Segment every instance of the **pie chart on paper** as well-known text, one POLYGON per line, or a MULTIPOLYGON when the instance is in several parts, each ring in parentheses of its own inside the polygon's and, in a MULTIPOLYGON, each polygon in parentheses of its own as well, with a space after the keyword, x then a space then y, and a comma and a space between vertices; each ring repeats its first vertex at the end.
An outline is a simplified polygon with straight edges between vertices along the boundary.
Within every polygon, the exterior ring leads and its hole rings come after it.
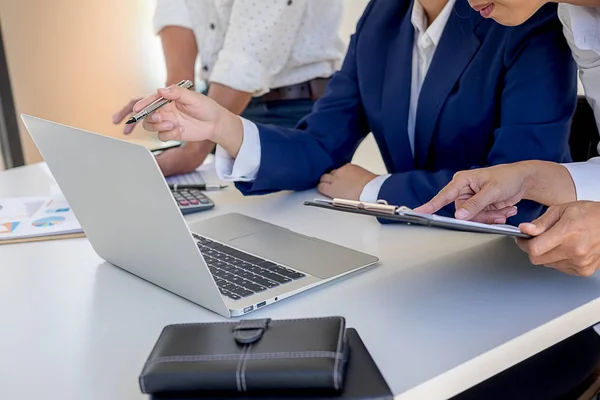
POLYGON ((5 233, 12 233, 16 228, 19 224, 19 222, 10 222, 6 223, 0 223, 0 234, 5 233))
POLYGON ((65 217, 53 216, 49 217, 41 218, 32 222, 32 226, 37 227, 50 227, 61 224, 65 221, 65 217))

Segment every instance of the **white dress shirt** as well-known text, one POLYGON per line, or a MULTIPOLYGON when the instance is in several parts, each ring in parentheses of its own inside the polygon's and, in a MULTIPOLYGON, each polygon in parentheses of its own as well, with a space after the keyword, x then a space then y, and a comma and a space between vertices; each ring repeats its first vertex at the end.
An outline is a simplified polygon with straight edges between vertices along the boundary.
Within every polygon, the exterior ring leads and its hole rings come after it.
MULTIPOLYGON (((594 112, 597 124, 600 129, 600 10, 596 8, 583 7, 566 4, 558 4, 558 15, 564 27, 563 31, 578 66, 579 76, 583 85, 586 97, 594 112)), ((585 200, 600 201, 600 156, 586 162, 563 164, 569 171, 575 184, 578 200, 585 200)))
MULTIPOLYGON (((563 4, 559 4, 558 9, 559 18, 563 24, 563 31, 578 66, 579 73, 588 101, 593 109, 597 125, 600 126, 600 9, 563 4)), ((577 200, 585 200, 600 201, 600 156, 586 162, 563 164, 569 171, 575 184, 577 200)), ((593 326, 596 332, 600 335, 600 324, 593 326)))
POLYGON ((199 73, 201 79, 222 84, 237 90, 252 93, 257 96, 267 93, 271 89, 304 82, 320 77, 329 77, 338 69, 345 51, 345 46, 338 35, 343 9, 343 0, 157 0, 154 18, 154 29, 157 34, 166 26, 179 26, 193 30, 199 50, 201 66, 199 73))
MULTIPOLYGON (((410 101, 407 128, 411 149, 414 153, 415 122, 420 91, 426 75, 447 22, 454 6, 455 0, 449 0, 436 19, 428 26, 426 13, 419 2, 415 0, 411 16, 411 22, 415 30, 412 57, 412 68, 410 101)), ((222 179, 237 181, 250 181, 254 180, 259 169, 261 159, 260 155, 261 149, 258 127, 252 122, 242 119, 244 128, 244 137, 242 146, 235 160, 225 151, 218 146, 216 152, 216 168, 219 175, 222 179)), ((384 182, 391 175, 387 174, 376 177, 365 186, 360 196, 360 201, 375 202, 378 198, 379 192, 384 182)))

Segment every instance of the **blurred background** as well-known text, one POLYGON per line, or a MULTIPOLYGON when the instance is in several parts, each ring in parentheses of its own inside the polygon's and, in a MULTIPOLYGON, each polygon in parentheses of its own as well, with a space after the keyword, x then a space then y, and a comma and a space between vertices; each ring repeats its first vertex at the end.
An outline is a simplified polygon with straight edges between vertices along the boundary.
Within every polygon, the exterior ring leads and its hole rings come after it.
MULTIPOLYGON (((165 68, 159 39, 152 32, 152 17, 155 4, 154 0, 106 0, 95 2, 76 0, 0 0, 0 25, 16 114, 25 113, 95 132, 118 137, 122 135, 122 127, 113 125, 110 117, 130 99, 152 92, 164 84, 165 68)), ((344 16, 339 36, 347 43, 368 0, 344 1, 344 16)), ((19 130, 25 163, 41 162, 41 157, 19 120, 19 130)), ((153 137, 139 128, 134 133, 135 138, 144 139, 153 137)))

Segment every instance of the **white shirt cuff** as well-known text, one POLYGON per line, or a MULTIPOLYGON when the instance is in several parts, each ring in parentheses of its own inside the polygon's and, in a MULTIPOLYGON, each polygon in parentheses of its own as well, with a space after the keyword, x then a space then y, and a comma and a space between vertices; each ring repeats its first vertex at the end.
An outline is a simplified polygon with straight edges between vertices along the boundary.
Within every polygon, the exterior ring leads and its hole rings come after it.
POLYGON ((586 162, 571 163, 567 164, 562 164, 570 173, 574 183, 578 200, 600 201, 600 180, 598 176, 600 173, 600 157, 590 159, 586 162))
POLYGON ((215 165, 216 171, 220 179, 230 181, 250 182, 255 180, 260 167, 261 157, 261 146, 258 128, 254 123, 239 116, 243 125, 243 141, 238 154, 237 158, 234 159, 225 149, 217 145, 215 155, 215 165))
POLYGON ((164 28, 168 26, 178 26, 190 29, 193 29, 190 13, 184 0, 157 0, 153 20, 153 29, 155 34, 157 34, 164 28))
POLYGON ((363 189, 360 196, 360 201, 365 202, 375 203, 378 199, 379 193, 382 186, 387 179, 392 175, 387 174, 385 175, 380 175, 370 181, 363 189))
POLYGON ((271 84, 272 77, 259 60, 256 59, 251 56, 240 51, 236 52, 226 49, 222 49, 219 53, 218 58, 212 69, 210 76, 210 82, 219 83, 236 90, 251 93, 255 96, 259 96, 269 92, 269 88, 271 84))

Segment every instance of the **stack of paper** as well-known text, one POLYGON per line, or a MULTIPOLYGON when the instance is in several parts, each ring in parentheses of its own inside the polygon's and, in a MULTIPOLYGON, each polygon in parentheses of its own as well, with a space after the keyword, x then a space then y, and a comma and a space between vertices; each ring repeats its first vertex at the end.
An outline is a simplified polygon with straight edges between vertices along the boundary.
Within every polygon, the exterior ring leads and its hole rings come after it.
POLYGON ((61 196, 49 197, 7 198, 0 199, 0 244, 78 237, 84 236, 80 225, 70 207, 61 196))

